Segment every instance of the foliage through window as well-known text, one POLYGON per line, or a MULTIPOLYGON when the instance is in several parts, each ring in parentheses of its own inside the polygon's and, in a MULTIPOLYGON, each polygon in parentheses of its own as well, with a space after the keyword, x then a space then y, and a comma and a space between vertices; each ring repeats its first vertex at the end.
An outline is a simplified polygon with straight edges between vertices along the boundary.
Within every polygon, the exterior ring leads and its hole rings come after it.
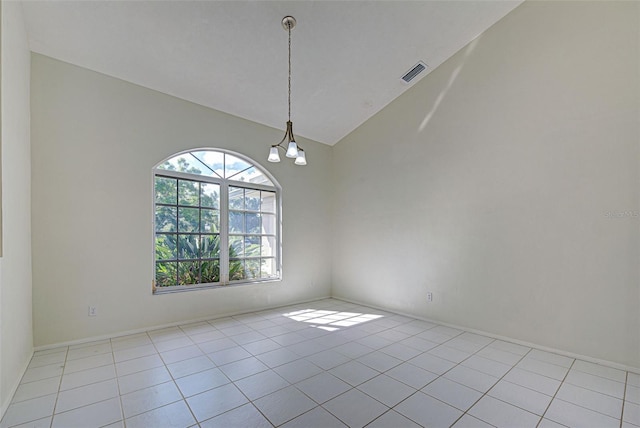
POLYGON ((279 188, 263 169, 238 155, 222 151, 204 149, 178 154, 161 163, 154 169, 155 219, 154 223, 155 253, 155 291, 174 290, 280 279, 279 188))

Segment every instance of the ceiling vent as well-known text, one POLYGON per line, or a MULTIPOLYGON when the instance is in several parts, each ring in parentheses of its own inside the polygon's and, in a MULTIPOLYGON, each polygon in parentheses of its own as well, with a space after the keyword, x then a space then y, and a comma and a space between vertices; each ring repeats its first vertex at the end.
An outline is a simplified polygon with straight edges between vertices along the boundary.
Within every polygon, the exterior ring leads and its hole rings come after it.
POLYGON ((402 80, 406 83, 410 82, 419 75, 427 68, 426 64, 423 63, 425 62, 420 61, 409 71, 404 75, 402 76, 402 80))

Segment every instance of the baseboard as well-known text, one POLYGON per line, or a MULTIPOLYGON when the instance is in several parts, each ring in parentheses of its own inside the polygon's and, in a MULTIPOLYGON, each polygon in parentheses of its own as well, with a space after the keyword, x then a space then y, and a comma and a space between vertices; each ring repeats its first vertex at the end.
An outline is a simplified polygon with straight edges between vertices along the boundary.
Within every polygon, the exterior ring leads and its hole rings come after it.
POLYGON ((211 316, 185 320, 154 326, 112 333, 98 336, 94 336, 76 340, 44 345, 35 347, 34 351, 46 350, 64 346, 72 346, 114 338, 152 331, 193 323, 208 321, 221 318, 240 315, 267 310, 275 309, 288 306, 313 302, 324 299, 331 298, 331 296, 324 296, 311 299, 290 302, 285 304, 279 304, 252 310, 246 310, 217 314, 213 318, 211 316))
POLYGON ((27 369, 30 363, 34 353, 33 349, 29 357, 23 365, 20 376, 15 380, 9 393, 8 398, 4 399, 1 405, 0 410, 0 421, 3 418, 8 408, 12 401, 14 396, 27 369))
MULTIPOLYGON (((308 303, 330 298, 350 303, 366 306, 383 311, 438 324, 497 339, 549 352, 622 370, 640 374, 640 367, 629 366, 580 354, 574 353, 529 342, 476 329, 465 327, 395 310, 378 306, 368 303, 337 296, 327 296, 270 306, 248 311, 239 311, 217 314, 214 318, 208 317, 186 320, 156 326, 125 331, 71 341, 40 346, 36 347, 34 351, 46 350, 64 346, 71 346, 151 331, 192 323, 207 321, 215 319, 274 309, 299 304, 308 303)), ((3 416, 11 400, 10 398, 8 403, 3 403, 1 408, 3 416)), ((19 384, 19 380, 12 391, 12 398, 19 384)))
POLYGON ((334 299, 346 302, 365 306, 384 311, 441 325, 485 336, 504 341, 561 355, 613 368, 640 374, 640 367, 629 366, 605 360, 599 359, 584 355, 574 353, 559 349, 549 347, 504 336, 498 335, 484 331, 461 326, 411 314, 401 312, 359 301, 336 296, 330 296, 334 299))

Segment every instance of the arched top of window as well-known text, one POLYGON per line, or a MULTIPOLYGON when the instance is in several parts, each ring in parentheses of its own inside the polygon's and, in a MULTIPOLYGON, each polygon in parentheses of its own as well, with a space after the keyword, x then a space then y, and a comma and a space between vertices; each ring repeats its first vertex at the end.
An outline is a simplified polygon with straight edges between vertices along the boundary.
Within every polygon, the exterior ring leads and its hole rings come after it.
POLYGON ((218 150, 198 149, 176 155, 166 160, 157 166, 156 169, 161 170, 174 171, 241 182, 259 184, 270 186, 276 186, 272 180, 262 168, 253 164, 237 155, 218 150))

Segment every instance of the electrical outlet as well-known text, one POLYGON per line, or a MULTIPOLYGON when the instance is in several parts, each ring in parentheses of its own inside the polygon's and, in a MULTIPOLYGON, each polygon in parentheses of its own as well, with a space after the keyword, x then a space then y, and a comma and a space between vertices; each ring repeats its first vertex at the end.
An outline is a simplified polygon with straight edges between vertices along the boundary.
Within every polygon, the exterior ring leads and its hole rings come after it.
POLYGON ((432 302, 433 300, 433 294, 432 292, 428 292, 427 295, 427 302, 432 302))
POLYGON ((93 317, 97 316, 97 308, 94 306, 89 306, 88 309, 88 315, 89 317, 93 317))

